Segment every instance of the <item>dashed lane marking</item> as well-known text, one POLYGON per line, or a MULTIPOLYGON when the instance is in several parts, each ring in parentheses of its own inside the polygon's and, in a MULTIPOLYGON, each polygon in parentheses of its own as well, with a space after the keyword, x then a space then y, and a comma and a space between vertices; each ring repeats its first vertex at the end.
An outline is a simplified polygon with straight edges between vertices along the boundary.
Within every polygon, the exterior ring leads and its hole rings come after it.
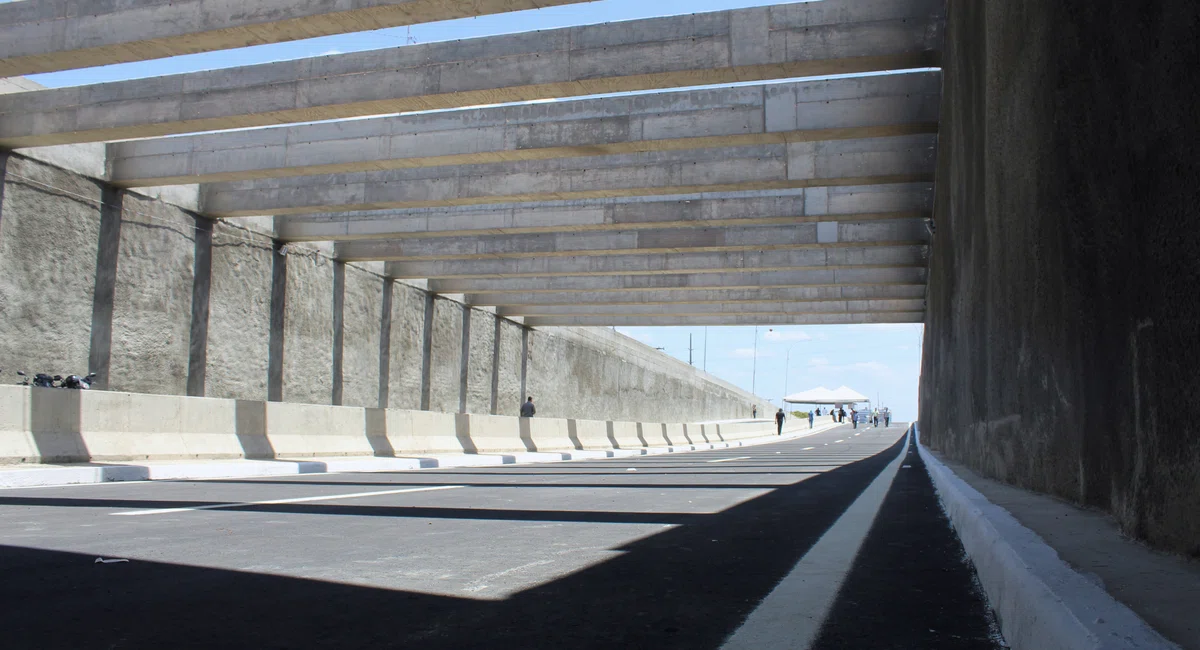
POLYGON ((170 514, 195 511, 225 509, 249 506, 305 503, 360 498, 408 493, 459 489, 467 486, 441 486, 343 494, 250 502, 215 504, 191 507, 143 510, 126 512, 110 513, 115 516, 140 516, 170 514))
POLYGON ((717 463, 730 462, 734 461, 752 459, 752 457, 738 457, 734 458, 730 458, 714 460, 706 461, 709 463, 717 463))

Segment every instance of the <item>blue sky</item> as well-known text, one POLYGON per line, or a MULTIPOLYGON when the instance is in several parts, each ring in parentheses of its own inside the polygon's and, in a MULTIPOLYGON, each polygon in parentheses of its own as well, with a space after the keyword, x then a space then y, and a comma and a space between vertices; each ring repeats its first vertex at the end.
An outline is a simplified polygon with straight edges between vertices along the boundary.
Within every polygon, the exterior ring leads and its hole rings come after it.
MULTIPOLYGON (((786 388, 793 393, 823 385, 832 389, 845 384, 892 407, 899 420, 917 417, 917 383, 920 371, 921 325, 868 325, 850 326, 760 327, 757 338, 757 367, 755 372, 755 327, 707 327, 707 349, 704 327, 640 328, 617 328, 624 333, 687 362, 689 333, 693 339, 693 362, 715 375, 778 403, 786 388)), ((782 0, 602 0, 592 3, 413 26, 411 30, 400 28, 151 61, 35 76, 36 81, 54 87, 205 70, 320 55, 400 46, 412 41, 423 43, 584 24, 775 4, 782 0)))

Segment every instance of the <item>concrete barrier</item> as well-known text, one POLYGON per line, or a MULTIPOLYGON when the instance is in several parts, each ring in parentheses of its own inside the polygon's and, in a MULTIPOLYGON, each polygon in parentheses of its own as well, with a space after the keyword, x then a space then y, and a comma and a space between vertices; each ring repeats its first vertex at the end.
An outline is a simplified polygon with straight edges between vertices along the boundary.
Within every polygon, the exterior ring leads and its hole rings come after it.
POLYGON ((774 433, 773 427, 764 422, 713 424, 615 422, 442 413, 287 403, 275 403, 94 391, 75 391, 0 385, 0 463, 13 464, 236 459, 259 460, 352 457, 399 457, 444 454, 506 454, 532 452, 614 451, 637 454, 648 448, 701 446, 774 433))

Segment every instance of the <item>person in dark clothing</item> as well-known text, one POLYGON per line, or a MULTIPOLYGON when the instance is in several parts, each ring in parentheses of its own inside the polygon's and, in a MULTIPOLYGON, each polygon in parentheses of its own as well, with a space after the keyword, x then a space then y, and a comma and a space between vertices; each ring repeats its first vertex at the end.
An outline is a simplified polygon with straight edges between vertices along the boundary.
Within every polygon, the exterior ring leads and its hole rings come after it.
POLYGON ((528 397, 527 402, 522 405, 520 409, 520 416, 526 418, 532 418, 536 413, 536 409, 534 405, 532 397, 528 397))
POLYGON ((757 407, 755 404, 752 408, 752 418, 756 419, 757 417, 757 407))
POLYGON ((843 423, 846 416, 846 412, 845 412, 844 408, 838 408, 838 423, 843 423))
POLYGON ((775 416, 775 418, 777 425, 777 435, 782 435, 782 428, 785 420, 785 416, 784 412, 782 408, 780 408, 775 416))

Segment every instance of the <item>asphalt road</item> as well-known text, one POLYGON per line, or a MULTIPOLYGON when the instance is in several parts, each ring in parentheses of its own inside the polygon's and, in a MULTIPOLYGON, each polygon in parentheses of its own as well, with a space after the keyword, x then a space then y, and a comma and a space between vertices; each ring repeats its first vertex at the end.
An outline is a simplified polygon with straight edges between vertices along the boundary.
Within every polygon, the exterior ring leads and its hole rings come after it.
POLYGON ((601 461, 433 471, 100 485, 0 491, 0 646, 7 648, 709 648, 726 647, 989 649, 1002 647, 962 549, 942 513, 919 456, 906 449, 902 424, 888 429, 840 429, 781 443, 717 451, 601 461))

